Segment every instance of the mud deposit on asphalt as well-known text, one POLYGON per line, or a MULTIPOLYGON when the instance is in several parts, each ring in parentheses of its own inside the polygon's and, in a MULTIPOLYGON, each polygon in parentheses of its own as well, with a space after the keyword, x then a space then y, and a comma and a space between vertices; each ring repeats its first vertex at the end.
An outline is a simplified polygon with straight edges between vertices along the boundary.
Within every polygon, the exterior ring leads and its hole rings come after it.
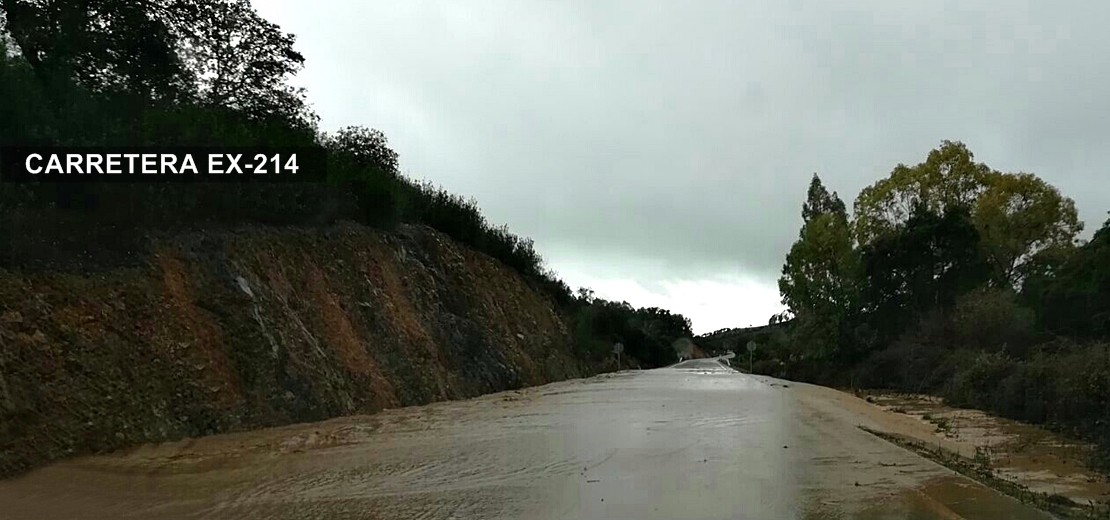
POLYGON ((490 395, 472 400, 385 411, 377 414, 141 447, 127 452, 62 462, 0 484, 0 518, 218 518, 325 519, 678 518, 1048 518, 1039 513, 859 429, 859 411, 839 401, 838 391, 736 373, 712 362, 699 360, 673 368, 616 374, 490 395))
POLYGON ((930 482, 923 486, 905 491, 892 500, 884 501, 863 511, 854 518, 861 520, 894 520, 984 518, 995 518, 1011 520, 1031 520, 1048 518, 1044 513, 1013 506, 1012 500, 983 487, 971 484, 968 480, 955 477, 942 477, 930 482))
POLYGON ((916 433, 915 438, 924 442, 937 444, 964 457, 988 464, 997 476, 1020 484, 1036 492, 1060 495, 1080 504, 1095 503, 1110 501, 1110 480, 1084 466, 1093 447, 1035 426, 989 415, 978 410, 958 409, 946 406, 936 397, 912 395, 874 394, 869 399, 889 413, 904 415, 922 423, 927 428, 916 433))

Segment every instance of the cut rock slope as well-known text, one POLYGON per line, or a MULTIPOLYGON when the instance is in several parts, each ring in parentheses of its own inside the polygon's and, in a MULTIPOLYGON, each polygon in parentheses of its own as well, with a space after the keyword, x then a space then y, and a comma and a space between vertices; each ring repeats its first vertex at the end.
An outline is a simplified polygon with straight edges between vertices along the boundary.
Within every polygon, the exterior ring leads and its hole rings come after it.
POLYGON ((0 270, 0 478, 56 459, 152 442, 307 421, 484 394, 586 375, 584 365, 575 358, 568 329, 550 300, 530 287, 518 274, 492 258, 466 248, 428 227, 405 226, 389 233, 350 223, 321 228, 248 227, 193 232, 151 240, 139 263, 84 272, 0 270))

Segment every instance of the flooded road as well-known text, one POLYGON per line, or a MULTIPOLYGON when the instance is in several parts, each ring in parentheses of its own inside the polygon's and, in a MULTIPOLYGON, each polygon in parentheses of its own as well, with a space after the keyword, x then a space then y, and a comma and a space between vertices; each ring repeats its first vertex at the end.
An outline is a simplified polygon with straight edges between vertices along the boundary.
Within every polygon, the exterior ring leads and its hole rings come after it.
POLYGON ((857 428, 864 421, 831 390, 738 373, 711 360, 694 360, 665 369, 619 373, 481 397, 315 423, 142 447, 127 452, 60 463, 0 484, 0 519, 46 518, 491 519, 509 518, 734 519, 1043 519, 1048 517, 857 428))

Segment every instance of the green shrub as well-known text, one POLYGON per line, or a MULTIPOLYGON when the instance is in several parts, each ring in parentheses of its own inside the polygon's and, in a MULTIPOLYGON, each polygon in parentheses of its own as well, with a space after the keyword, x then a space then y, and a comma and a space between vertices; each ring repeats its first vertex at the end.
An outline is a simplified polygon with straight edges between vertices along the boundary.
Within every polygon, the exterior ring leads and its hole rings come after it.
POLYGON ((1022 355, 1033 339, 1034 316, 1032 311, 1019 305, 1016 296, 1012 291, 985 288, 981 288, 960 296, 951 312, 951 325, 954 343, 960 347, 996 351, 1004 350, 1012 355, 1022 355))

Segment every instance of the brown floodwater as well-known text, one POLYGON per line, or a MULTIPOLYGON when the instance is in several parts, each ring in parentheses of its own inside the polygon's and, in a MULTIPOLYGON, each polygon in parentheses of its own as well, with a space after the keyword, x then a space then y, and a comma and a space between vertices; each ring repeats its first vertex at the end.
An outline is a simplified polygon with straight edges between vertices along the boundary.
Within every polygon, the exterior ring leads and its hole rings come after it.
POLYGON ((971 459, 977 457, 990 466, 997 476, 1018 483, 1036 492, 1059 495, 1079 504, 1097 503, 1110 501, 1110 480, 1085 466, 1095 446, 1070 439, 1036 426, 990 415, 978 410, 958 409, 944 405, 939 399, 930 396, 895 394, 877 394, 871 396, 871 401, 888 412, 905 416, 927 426, 913 433, 912 437, 931 444, 935 443, 952 452, 971 459))
POLYGON ((285 519, 473 519, 626 518, 874 519, 897 518, 1038 519, 1051 518, 859 429, 860 414, 834 390, 737 373, 710 360, 696 360, 665 369, 624 372, 451 402, 270 429, 180 441, 58 463, 0 483, 0 518, 285 519))

